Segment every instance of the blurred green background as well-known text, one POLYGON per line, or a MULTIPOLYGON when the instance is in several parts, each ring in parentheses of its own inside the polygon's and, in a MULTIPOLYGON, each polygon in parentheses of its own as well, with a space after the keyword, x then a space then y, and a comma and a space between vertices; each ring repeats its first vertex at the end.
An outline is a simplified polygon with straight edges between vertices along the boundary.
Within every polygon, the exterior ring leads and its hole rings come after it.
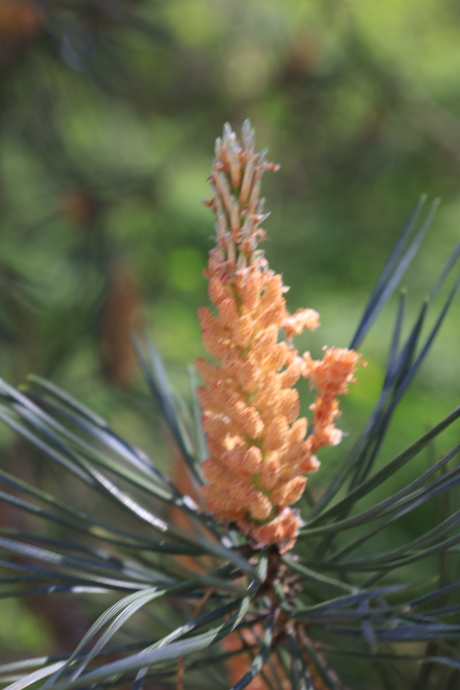
MULTIPOLYGON (((166 464, 172 455, 164 445, 158 415, 141 380, 129 340, 130 330, 147 330, 163 356, 175 387, 188 396, 187 364, 202 353, 195 310, 207 301, 203 270, 211 243, 214 219, 200 201, 205 197, 214 141, 228 120, 236 130, 248 116, 256 128, 259 147, 269 146, 270 159, 281 163, 280 173, 266 175, 264 191, 272 216, 264 223, 270 237, 265 248, 270 262, 290 287, 289 308, 312 307, 321 312, 322 328, 298 343, 318 356, 323 345, 348 346, 369 292, 420 193, 443 199, 431 232, 405 281, 411 318, 429 292, 460 235, 460 6, 453 0, 388 0, 384 3, 323 0, 0 0, 0 376, 17 385, 31 371, 47 376, 110 420, 119 432, 166 464)), ((457 404, 460 373, 458 338, 459 305, 455 305, 429 360, 394 421, 381 461, 413 440, 457 404)), ((33 599, 0 603, 0 649, 7 657, 22 651, 69 650, 85 627, 79 611, 70 627, 56 608, 47 610, 33 599)), ((353 437, 363 423, 379 390, 396 303, 394 299, 361 349, 369 364, 345 403, 341 426, 353 437)), ((30 450, 1 431, 2 453, 20 476, 40 480, 46 469, 30 450)), ((319 490, 337 449, 323 453, 325 473, 314 478, 319 490)), ((18 515, 2 507, 0 521, 6 526, 18 524, 18 515)))

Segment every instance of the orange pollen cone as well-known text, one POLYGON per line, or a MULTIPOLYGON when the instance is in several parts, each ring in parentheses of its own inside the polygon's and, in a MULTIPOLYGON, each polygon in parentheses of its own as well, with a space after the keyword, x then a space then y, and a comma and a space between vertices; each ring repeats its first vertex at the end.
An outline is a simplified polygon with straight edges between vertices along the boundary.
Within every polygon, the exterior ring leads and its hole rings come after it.
POLYGON ((289 507, 300 499, 306 483, 304 473, 315 471, 320 467, 315 454, 323 445, 334 445, 341 440, 341 432, 335 428, 338 410, 337 396, 345 393, 361 356, 357 352, 335 348, 326 349, 322 360, 314 361, 307 352, 302 358, 292 344, 292 337, 307 329, 312 330, 319 326, 319 315, 313 309, 299 309, 293 314, 288 313, 283 295, 287 290, 280 275, 271 270, 258 245, 266 236, 259 224, 266 218, 260 196, 261 177, 266 170, 277 170, 278 166, 267 161, 265 152, 255 153, 254 132, 246 120, 239 140, 227 123, 222 138, 217 139, 210 181, 213 197, 207 204, 216 216, 216 247, 211 250, 205 276, 209 282, 208 295, 216 310, 199 309, 204 347, 217 364, 199 358, 196 363, 204 384, 199 393, 210 455, 204 466, 207 483, 202 492, 210 510, 218 519, 236 522, 241 530, 260 546, 276 544, 281 552, 293 548, 301 522, 297 511, 289 507), (313 431, 305 441, 307 421, 299 418, 299 396, 293 386, 300 376, 308 377, 319 392, 314 406, 313 431), (284 332, 285 340, 280 340, 280 332, 284 332))

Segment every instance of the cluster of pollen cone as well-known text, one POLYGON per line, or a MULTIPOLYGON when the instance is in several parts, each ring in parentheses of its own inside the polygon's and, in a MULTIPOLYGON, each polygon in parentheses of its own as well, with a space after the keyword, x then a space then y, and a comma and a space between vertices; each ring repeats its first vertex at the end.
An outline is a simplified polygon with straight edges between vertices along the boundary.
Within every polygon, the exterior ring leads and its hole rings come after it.
POLYGON ((202 423, 207 439, 209 456, 202 465, 207 483, 201 490, 210 510, 217 519, 235 522, 242 531, 260 545, 277 544, 281 552, 293 547, 301 523, 298 512, 290 507, 300 499, 308 479, 304 475, 317 470, 320 463, 314 454, 323 446, 335 445, 341 441, 341 433, 334 425, 339 414, 337 396, 346 393, 360 356, 352 350, 325 347, 322 360, 313 360, 308 352, 300 356, 292 342, 292 337, 305 329, 314 330, 319 324, 319 315, 312 309, 298 310, 293 316, 287 312, 284 294, 287 290, 280 275, 272 271, 257 244, 266 236, 260 224, 265 218, 260 191, 262 174, 267 170, 276 170, 278 166, 266 161, 266 152, 255 153, 253 129, 246 120, 240 141, 227 124, 222 139, 217 139, 211 177, 212 200, 208 204, 216 216, 216 247, 211 250, 205 274, 209 282, 208 294, 215 309, 202 308, 198 310, 204 347, 214 361, 200 358, 195 362, 204 384, 198 391, 203 412, 202 423), (299 416, 299 396, 294 386, 300 377, 308 377, 318 394, 313 405, 312 429, 307 435, 307 419, 299 416))

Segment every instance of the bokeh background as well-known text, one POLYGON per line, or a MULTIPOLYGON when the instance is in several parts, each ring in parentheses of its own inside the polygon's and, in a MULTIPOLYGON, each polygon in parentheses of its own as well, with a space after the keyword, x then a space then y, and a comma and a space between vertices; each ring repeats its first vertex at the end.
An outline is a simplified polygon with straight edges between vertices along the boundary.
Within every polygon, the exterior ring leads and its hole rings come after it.
MULTIPOLYGON (((108 419, 119 432, 167 465, 173 456, 164 440, 158 414, 143 384, 130 343, 129 331, 147 331, 164 357, 174 386, 186 399, 189 394, 187 366, 202 352, 195 309, 207 301, 203 271, 213 232, 212 216, 200 201, 205 198, 214 142, 226 120, 236 129, 248 116, 257 130, 257 140, 282 167, 279 173, 266 175, 264 191, 272 214, 265 224, 269 237, 265 253, 290 287, 289 308, 312 307, 321 312, 322 328, 298 344, 318 356, 323 344, 347 347, 374 282, 421 192, 443 199, 430 234, 403 284, 408 287, 409 324, 460 237, 460 6, 453 0, 387 0, 383 3, 335 0, 0 0, 0 375, 15 386, 31 371, 51 379, 108 419)), ((458 403, 460 372, 458 338, 459 308, 456 304, 420 377, 395 418, 381 461, 409 443, 458 403)), ((85 608, 50 606, 34 598, 0 601, 0 656, 70 650, 87 626, 85 608)), ((361 349, 369 364, 345 404, 342 425, 352 440, 368 414, 380 387, 396 303, 394 299, 361 349)), ((1 429, 2 461, 25 479, 52 484, 46 462, 1 429)), ((7 529, 26 520, 12 509, 0 508, 0 527, 7 529)), ((323 453, 325 471, 311 484, 317 492, 340 455, 323 453)), ((307 411, 309 390, 302 394, 307 411)))

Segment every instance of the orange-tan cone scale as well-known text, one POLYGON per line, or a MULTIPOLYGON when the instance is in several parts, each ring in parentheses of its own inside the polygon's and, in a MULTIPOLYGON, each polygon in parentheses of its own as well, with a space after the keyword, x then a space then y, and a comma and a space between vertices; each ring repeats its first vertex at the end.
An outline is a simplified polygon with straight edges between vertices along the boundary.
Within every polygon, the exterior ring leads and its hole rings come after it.
POLYGON ((346 392, 360 357, 355 351, 326 347, 323 359, 315 362, 307 352, 301 357, 292 343, 292 337, 306 329, 314 330, 319 324, 319 315, 312 309, 298 310, 293 316, 287 312, 283 294, 289 289, 283 285, 281 276, 272 271, 257 246, 266 235, 259 225, 265 218, 260 192, 261 177, 265 170, 276 170, 278 166, 266 161, 265 152, 255 153, 253 131, 246 121, 239 141, 229 125, 225 125, 222 139, 217 139, 210 181, 213 197, 208 204, 216 216, 216 247, 211 250, 205 275, 209 282, 208 291, 214 310, 203 307, 198 310, 204 347, 214 360, 196 359, 196 366, 205 384, 197 390, 203 410, 202 423, 207 437, 209 456, 202 466, 208 483, 201 490, 210 510, 217 519, 236 522, 241 530, 260 545, 277 544, 282 552, 293 547, 301 523, 297 511, 289 507, 301 498, 307 479, 304 474, 318 470, 319 463, 314 454, 321 446, 338 444, 342 433, 334 427, 339 414, 337 396, 346 392), (301 376, 308 377, 320 393, 312 407, 314 413, 312 433, 306 438, 307 420, 299 417, 299 395, 294 386, 301 376))

